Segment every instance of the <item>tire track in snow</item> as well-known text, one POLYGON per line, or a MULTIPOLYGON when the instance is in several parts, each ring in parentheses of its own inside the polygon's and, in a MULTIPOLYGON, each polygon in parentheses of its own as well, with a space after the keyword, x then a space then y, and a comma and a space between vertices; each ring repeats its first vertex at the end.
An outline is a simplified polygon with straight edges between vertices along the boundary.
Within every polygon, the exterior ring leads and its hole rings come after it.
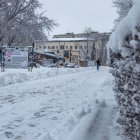
POLYGON ((113 116, 112 117, 113 108, 111 107, 105 106, 104 107, 103 102, 101 106, 99 109, 96 114, 94 119, 92 123, 91 121, 91 125, 87 131, 88 131, 87 134, 87 138, 85 139, 90 140, 109 140, 110 138, 109 133, 110 129, 109 129, 112 124, 113 116))
POLYGON ((109 104, 106 105, 105 102, 101 102, 103 103, 99 103, 99 106, 97 106, 96 111, 94 109, 91 113, 87 114, 75 128, 67 140, 121 140, 118 136, 117 137, 114 131, 114 125, 113 123, 115 111, 114 106, 115 105, 109 104))

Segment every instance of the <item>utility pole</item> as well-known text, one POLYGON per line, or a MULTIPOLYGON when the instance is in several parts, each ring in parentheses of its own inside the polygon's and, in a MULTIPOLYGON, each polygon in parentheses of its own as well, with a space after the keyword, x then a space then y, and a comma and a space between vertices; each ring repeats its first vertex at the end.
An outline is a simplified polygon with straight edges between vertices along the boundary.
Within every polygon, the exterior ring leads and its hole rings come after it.
POLYGON ((70 48, 70 64, 71 62, 71 52, 72 50, 70 48))
POLYGON ((34 51, 35 43, 33 41, 32 46, 32 62, 31 69, 33 69, 34 61, 34 51))
POLYGON ((1 72, 4 72, 5 70, 5 66, 4 62, 5 60, 4 56, 5 54, 4 50, 2 50, 1 59, 1 72))
POLYGON ((32 72, 34 59, 34 49, 35 45, 33 41, 32 46, 32 47, 28 52, 28 59, 29 63, 28 61, 29 68, 28 71, 32 72))
POLYGON ((28 71, 31 71, 31 48, 28 48, 28 71))

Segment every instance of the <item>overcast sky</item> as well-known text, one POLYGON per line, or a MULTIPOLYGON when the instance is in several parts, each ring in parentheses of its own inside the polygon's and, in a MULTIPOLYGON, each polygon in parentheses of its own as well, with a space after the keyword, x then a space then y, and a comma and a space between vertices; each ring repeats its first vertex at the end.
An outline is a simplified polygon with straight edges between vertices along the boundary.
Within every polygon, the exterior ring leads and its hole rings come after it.
POLYGON ((115 7, 113 7, 112 0, 39 0, 43 5, 43 10, 47 10, 47 12, 46 13, 49 18, 53 18, 59 25, 58 27, 54 29, 54 31, 50 34, 61 34, 69 32, 80 33, 84 31, 85 27, 91 27, 93 30, 101 32, 109 32, 113 28, 114 24, 113 25, 114 20, 117 16, 115 7))

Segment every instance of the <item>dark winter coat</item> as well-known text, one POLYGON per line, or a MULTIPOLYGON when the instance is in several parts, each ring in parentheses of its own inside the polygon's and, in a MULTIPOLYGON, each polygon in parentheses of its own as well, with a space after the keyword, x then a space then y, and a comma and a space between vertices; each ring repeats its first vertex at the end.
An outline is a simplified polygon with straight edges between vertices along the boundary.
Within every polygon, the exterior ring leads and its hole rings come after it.
POLYGON ((96 62, 97 65, 101 65, 99 58, 96 62))

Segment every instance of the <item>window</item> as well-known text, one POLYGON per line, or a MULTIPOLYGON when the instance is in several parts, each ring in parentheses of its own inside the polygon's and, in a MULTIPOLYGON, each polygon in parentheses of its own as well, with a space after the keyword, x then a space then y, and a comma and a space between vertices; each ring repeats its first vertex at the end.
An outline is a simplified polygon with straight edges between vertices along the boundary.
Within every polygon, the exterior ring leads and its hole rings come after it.
POLYGON ((64 57, 69 58, 69 51, 64 51, 64 57))
POLYGON ((38 47, 41 48, 41 46, 38 47))
POLYGON ((44 49, 46 49, 46 46, 44 46, 44 49))
POLYGON ((50 46, 48 46, 48 49, 50 49, 50 46))
POLYGON ((58 46, 56 46, 56 49, 58 49, 58 46))
POLYGON ((62 44, 60 47, 61 50, 65 48, 64 47, 62 44))
POLYGON ((55 54, 55 52, 47 52, 51 54, 55 54))
POLYGON ((70 49, 73 49, 73 46, 70 46, 70 49))
POLYGON ((75 46, 75 49, 77 49, 77 46, 75 46))
POLYGON ((52 49, 55 49, 55 46, 52 46, 52 49))
POLYGON ((68 49, 68 46, 66 46, 66 49, 68 49))

